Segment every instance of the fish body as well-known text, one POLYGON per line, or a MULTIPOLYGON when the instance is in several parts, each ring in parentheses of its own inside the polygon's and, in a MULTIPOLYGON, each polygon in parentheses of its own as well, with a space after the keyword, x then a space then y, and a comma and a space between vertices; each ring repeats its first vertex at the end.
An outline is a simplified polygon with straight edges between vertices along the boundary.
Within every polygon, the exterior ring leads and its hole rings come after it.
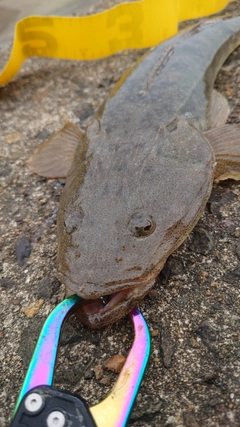
POLYGON ((69 290, 90 302, 81 309, 81 319, 90 326, 98 327, 116 320, 121 317, 146 294, 153 285, 167 258, 185 239, 201 216, 211 191, 216 165, 216 156, 204 132, 211 128, 211 119, 213 86, 217 73, 227 57, 240 44, 240 17, 229 20, 210 21, 193 27, 168 40, 150 51, 121 79, 99 112, 94 122, 80 139, 61 199, 58 216, 58 250, 57 265, 59 277, 69 290), (102 305, 99 299, 100 295, 110 295, 107 305, 102 305))

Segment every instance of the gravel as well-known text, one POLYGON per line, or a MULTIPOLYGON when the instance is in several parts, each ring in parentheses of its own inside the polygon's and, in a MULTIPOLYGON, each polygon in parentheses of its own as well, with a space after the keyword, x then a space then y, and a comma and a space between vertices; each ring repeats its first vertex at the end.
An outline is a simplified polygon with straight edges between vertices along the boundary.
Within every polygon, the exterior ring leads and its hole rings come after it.
MULTIPOLYGON (((0 214, 1 305, 0 322, 0 355, 1 359, 0 380, 0 426, 7 427, 41 326, 50 312, 64 297, 64 288, 56 278, 55 264, 57 243, 56 236, 56 214, 64 180, 47 180, 31 174, 26 165, 26 160, 39 144, 69 120, 85 129, 90 122, 93 115, 125 70, 134 64, 143 51, 125 51, 108 58, 90 62, 61 61, 39 58, 28 59, 15 79, 0 90, 1 155, 0 160, 1 199, 0 214)), ((158 278, 154 289, 139 306, 153 332, 151 358, 129 424, 140 427, 163 426, 173 427, 224 426, 231 427, 240 425, 240 346, 239 337, 240 315, 239 259, 240 223, 240 183, 229 181, 214 186, 210 200, 195 230, 172 256, 158 278)), ((127 356, 133 337, 132 327, 128 318, 97 331, 85 328, 72 316, 66 324, 56 370, 55 385, 79 393, 92 405, 104 399, 118 376, 115 372, 106 371, 105 364, 109 358, 115 355, 127 356), (102 366, 102 375, 95 377, 102 366)), ((215 85, 228 98, 231 109, 230 123, 240 123, 240 49, 237 49, 225 63, 215 85)), ((233 1, 226 10, 230 17, 239 13, 240 1, 233 1)), ((0 67, 5 64, 11 47, 1 51, 0 67)), ((101 7, 106 7, 110 2, 104 2, 101 7)))

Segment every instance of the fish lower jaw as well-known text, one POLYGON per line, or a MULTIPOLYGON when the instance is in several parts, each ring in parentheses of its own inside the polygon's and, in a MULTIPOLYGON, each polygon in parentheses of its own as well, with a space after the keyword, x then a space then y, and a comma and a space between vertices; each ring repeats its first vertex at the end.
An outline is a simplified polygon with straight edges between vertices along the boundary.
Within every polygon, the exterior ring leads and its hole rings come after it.
POLYGON ((129 313, 129 312, 149 291, 153 287, 155 280, 154 281, 129 288, 109 295, 107 304, 105 306, 101 298, 96 299, 92 300, 84 300, 81 306, 75 313, 78 319, 84 324, 92 328, 99 328, 101 327, 117 321, 129 313))

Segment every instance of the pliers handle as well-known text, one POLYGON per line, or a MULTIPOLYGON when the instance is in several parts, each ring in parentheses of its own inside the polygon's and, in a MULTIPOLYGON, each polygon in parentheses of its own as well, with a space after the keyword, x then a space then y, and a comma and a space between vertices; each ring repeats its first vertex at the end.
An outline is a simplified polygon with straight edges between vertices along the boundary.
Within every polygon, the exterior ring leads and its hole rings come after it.
POLYGON ((78 396, 56 388, 52 386, 62 325, 67 318, 78 306, 82 299, 75 294, 60 303, 52 312, 47 319, 42 329, 20 393, 12 417, 11 427, 69 427, 125 427, 129 417, 143 377, 150 354, 150 336, 147 324, 139 311, 135 307, 129 313, 134 326, 134 340, 126 361, 116 382, 108 396, 98 404, 89 408, 84 400, 78 396))

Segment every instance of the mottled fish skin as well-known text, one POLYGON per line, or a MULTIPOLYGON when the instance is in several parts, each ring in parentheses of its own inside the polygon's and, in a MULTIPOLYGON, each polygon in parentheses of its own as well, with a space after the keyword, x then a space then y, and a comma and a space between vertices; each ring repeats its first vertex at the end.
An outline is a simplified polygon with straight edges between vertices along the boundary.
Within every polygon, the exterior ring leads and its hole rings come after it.
POLYGON ((116 320, 121 317, 148 292, 168 256, 182 243, 200 217, 211 191, 215 164, 215 159, 211 148, 201 132, 210 129, 210 113, 213 84, 218 71, 225 60, 240 42, 240 17, 229 20, 219 20, 205 23, 183 32, 152 50, 119 82, 95 121, 83 137, 78 149, 62 195, 58 217, 58 233, 59 245, 57 262, 59 277, 71 291, 86 299, 93 299, 126 289, 135 290, 124 296, 115 309, 94 315, 86 321, 90 326, 98 327, 116 320))

